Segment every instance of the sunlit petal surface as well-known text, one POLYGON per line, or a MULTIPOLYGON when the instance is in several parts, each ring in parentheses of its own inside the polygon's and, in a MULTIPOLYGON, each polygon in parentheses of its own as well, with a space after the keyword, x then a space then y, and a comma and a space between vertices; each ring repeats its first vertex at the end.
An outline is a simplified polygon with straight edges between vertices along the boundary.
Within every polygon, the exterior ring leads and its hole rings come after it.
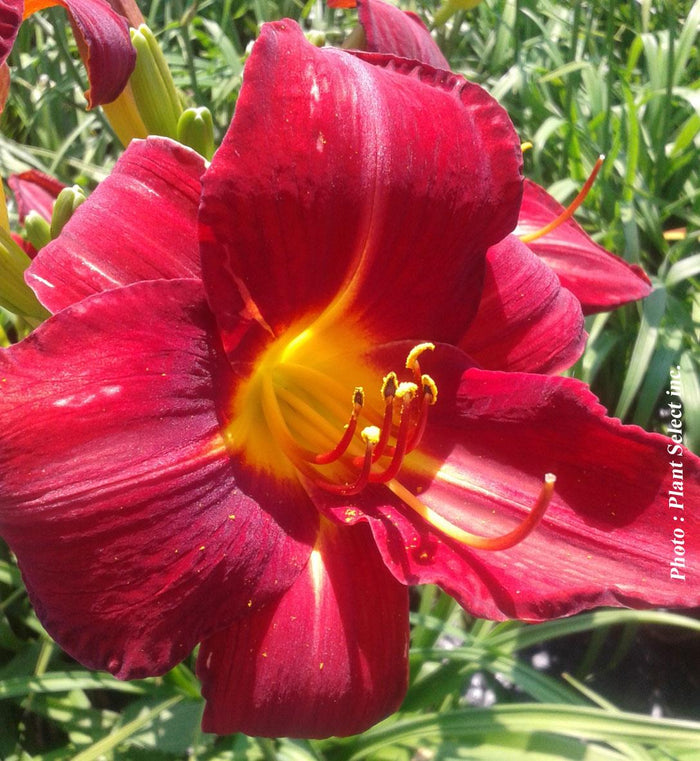
POLYGON ((16 552, 30 597, 47 630, 69 653, 91 668, 107 670, 123 678, 162 673, 184 658, 201 638, 284 591, 307 562, 317 521, 302 491, 273 483, 243 470, 229 457, 220 434, 217 407, 232 382, 197 281, 162 281, 140 284, 96 296, 58 314, 31 337, 0 355, 0 414, 4 432, 0 448, 0 531, 16 552), (142 321, 142 305, 148 304, 148 321, 142 321))
POLYGON ((251 735, 309 737, 325 736, 332 725, 335 735, 352 735, 394 711, 401 702, 407 683, 408 617, 407 588, 395 580, 384 565, 366 527, 337 527, 325 522, 306 568, 279 602, 202 642, 197 668, 207 702, 202 728, 221 734, 243 731, 251 735))
POLYGON ((406 337, 419 329, 429 336, 449 340, 459 338, 478 306, 486 249, 512 229, 520 195, 521 149, 506 114, 484 91, 447 72, 435 72, 408 61, 364 54, 362 59, 342 51, 310 47, 296 25, 282 22, 266 24, 248 65, 234 120, 205 177, 201 215, 203 271, 208 298, 224 332, 239 324, 240 314, 253 303, 275 335, 302 319, 308 321, 325 309, 324 320, 341 313, 367 331, 380 324, 384 336, 406 337), (231 295, 243 281, 246 296, 237 302, 231 295))
POLYGON ((142 280, 200 277, 200 268, 196 224, 196 214, 205 162, 196 152, 164 138, 151 137, 144 141, 134 141, 120 158, 112 172, 76 211, 58 238, 45 247, 36 258, 25 277, 46 308, 55 312, 89 295, 142 280))

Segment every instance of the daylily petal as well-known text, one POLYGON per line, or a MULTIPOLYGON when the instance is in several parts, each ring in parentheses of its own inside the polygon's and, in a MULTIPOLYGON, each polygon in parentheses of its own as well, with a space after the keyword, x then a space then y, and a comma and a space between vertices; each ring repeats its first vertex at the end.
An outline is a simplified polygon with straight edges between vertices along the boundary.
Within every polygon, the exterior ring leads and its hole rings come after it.
MULTIPOLYGON (((651 291, 651 283, 641 267, 626 262, 594 242, 590 237, 572 218, 542 237, 527 243, 528 247, 554 269, 562 284, 578 298, 585 314, 605 311, 628 302, 646 297, 651 291)), ((515 234, 521 236, 537 231, 558 217, 565 210, 548 192, 530 180, 526 180, 518 224, 515 234)))
POLYGON ((227 734, 240 731, 255 736, 289 736, 309 738, 352 735, 364 730, 398 708, 407 686, 408 618, 407 588, 396 581, 383 564, 367 527, 341 528, 324 521, 318 542, 306 568, 278 602, 204 641, 199 652, 197 671, 207 703, 203 719, 203 731, 227 734))
POLYGON ((0 352, 0 532, 17 556, 32 603, 46 629, 66 651, 90 668, 105 669, 122 678, 161 674, 186 656, 199 640, 280 594, 305 566, 313 543, 318 519, 303 491, 242 470, 229 456, 220 434, 219 406, 231 385, 230 369, 223 356, 199 281, 182 280, 141 283, 88 298, 49 319, 23 342, 0 352), (142 305, 148 304, 148 320, 143 319, 142 305))
POLYGON ((110 174, 75 212, 59 237, 44 247, 28 270, 26 280, 45 306, 55 312, 91 294, 142 280, 201 277, 196 227, 196 214, 205 162, 196 152, 166 138, 152 137, 144 141, 133 141, 121 157, 110 174))
POLYGON ((23 19, 23 11, 24 5, 23 0, 0 0, 0 64, 4 64, 11 51, 15 41, 23 19))
MULTIPOLYGON (((450 70, 449 64, 430 34, 429 30, 417 14, 402 10, 381 0, 357 0, 358 19, 366 37, 366 46, 362 48, 372 52, 387 53, 415 60, 445 70, 450 70)), ((334 2, 328 2, 329 6, 334 7, 334 2)))
POLYGON ((47 222, 51 221, 54 201, 65 186, 62 182, 44 173, 34 169, 25 172, 8 176, 7 182, 14 195, 17 206, 18 220, 23 224, 27 213, 33 210, 40 214, 47 222))
POLYGON ((585 385, 573 379, 468 369, 459 374, 460 359, 454 351, 440 347, 427 365, 441 392, 418 451, 409 456, 396 480, 423 503, 458 528, 483 536, 504 535, 522 521, 536 502, 546 472, 557 476, 553 500, 539 526, 524 540, 510 549, 491 551, 471 549, 440 531, 386 489, 367 490, 357 497, 332 500, 320 493, 314 495, 315 505, 340 522, 368 521, 388 567, 404 584, 437 583, 476 616, 497 619, 509 617, 537 621, 570 614, 599 605, 687 607, 700 604, 700 587, 677 577, 693 570, 679 564, 673 572, 675 558, 693 557, 700 549, 700 525, 691 507, 700 501, 700 459, 667 438, 609 418, 585 385), (677 508, 670 497, 680 489, 677 499, 686 509, 677 508), (675 549, 674 540, 683 542, 681 555, 675 549))
POLYGON ((12 240, 31 258, 33 258, 36 256, 37 252, 33 245, 27 241, 23 239, 20 235, 15 233, 11 233, 12 240))
POLYGON ((411 335, 418 325, 434 338, 458 338, 476 310, 486 249, 510 231, 519 201, 521 149, 506 113, 481 89, 454 75, 425 68, 409 61, 365 53, 356 55, 310 46, 296 23, 284 21, 265 25, 249 59, 233 122, 203 181, 204 193, 200 212, 203 272, 209 300, 223 330, 239 324, 241 311, 252 304, 276 335, 296 321, 310 321, 323 310, 325 320, 351 313, 364 326, 381 324, 386 337, 411 335), (242 284, 244 298, 232 298, 242 284))
POLYGON ((90 86, 85 94, 89 109, 99 105, 113 101, 125 87, 134 68, 136 60, 136 53, 131 43, 128 22, 110 7, 106 0, 27 0, 24 4, 24 18, 41 9, 58 5, 66 9, 70 18, 79 50, 86 67, 90 86))
POLYGON ((509 236, 488 250, 483 293, 477 314, 458 345, 485 369, 536 372, 553 374, 571 366, 580 356, 585 346, 584 320, 578 300, 567 290, 562 288, 554 272, 514 236, 509 236))
POLYGON ((145 22, 144 17, 135 0, 107 0, 109 4, 117 13, 125 18, 131 27, 135 29, 145 22))

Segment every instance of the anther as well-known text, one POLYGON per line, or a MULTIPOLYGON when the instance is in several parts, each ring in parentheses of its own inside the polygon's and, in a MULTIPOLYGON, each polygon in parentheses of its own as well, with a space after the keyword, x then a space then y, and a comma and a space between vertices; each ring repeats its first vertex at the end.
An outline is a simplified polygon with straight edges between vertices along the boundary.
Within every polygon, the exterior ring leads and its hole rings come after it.
POLYGON ((414 346, 407 356, 405 365, 406 369, 413 370, 414 375, 417 385, 421 386, 421 372, 418 359, 421 354, 426 351, 432 351, 435 349, 435 345, 429 342, 425 342, 414 346))
POLYGON ((381 392, 385 399, 394 398, 398 384, 397 374, 392 371, 385 376, 382 383, 381 392))
POLYGON ((598 158, 591 173, 580 191, 572 202, 558 217, 548 224, 536 231, 520 236, 519 237, 522 242, 528 243, 538 239, 551 232, 572 217, 575 212, 585 199, 592 186, 601 167, 605 158, 602 154, 598 158))

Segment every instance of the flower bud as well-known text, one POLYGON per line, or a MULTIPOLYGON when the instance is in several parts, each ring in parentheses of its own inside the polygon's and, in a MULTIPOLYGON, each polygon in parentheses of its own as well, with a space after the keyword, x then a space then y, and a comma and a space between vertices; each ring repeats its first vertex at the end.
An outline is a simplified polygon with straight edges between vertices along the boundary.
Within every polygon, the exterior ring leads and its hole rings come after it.
POLYGON ((131 30, 132 42, 137 52, 136 65, 130 81, 136 103, 142 120, 149 134, 155 134, 176 138, 178 121, 182 112, 182 106, 169 69, 156 38, 146 25, 142 24, 136 29, 131 30))
POLYGON ((37 251, 38 251, 51 241, 51 232, 49 222, 40 214, 35 210, 30 210, 26 215, 24 223, 26 238, 37 251))
POLYGON ((182 114, 177 124, 177 137, 178 141, 194 149, 208 160, 212 158, 214 151, 213 121, 210 111, 204 107, 186 109, 182 114))
POLYGON ((51 239, 56 238, 60 233, 65 225, 69 220, 77 207, 85 201, 86 197, 82 189, 77 184, 70 187, 64 188, 59 194, 54 205, 50 228, 51 239))
POLYGON ((437 27, 441 26, 447 22, 454 14, 461 10, 471 10, 480 4, 481 0, 444 0, 443 4, 436 11, 433 21, 433 25, 437 27))
POLYGON ((144 124, 134 98, 131 80, 116 100, 108 104, 103 104, 102 109, 117 137, 125 148, 132 139, 142 139, 148 137, 148 132, 144 124))

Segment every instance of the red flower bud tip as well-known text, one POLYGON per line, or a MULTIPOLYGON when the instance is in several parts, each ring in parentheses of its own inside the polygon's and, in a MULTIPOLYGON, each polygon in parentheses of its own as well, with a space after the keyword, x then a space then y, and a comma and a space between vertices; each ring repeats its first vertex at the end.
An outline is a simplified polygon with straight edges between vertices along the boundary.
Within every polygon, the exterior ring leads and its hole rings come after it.
POLYGON ((591 188, 602 165, 605 157, 601 155, 598 158, 589 176, 581 190, 569 206, 555 219, 545 226, 533 232, 519 237, 522 242, 528 243, 538 239, 550 232, 554 230, 573 216, 578 207, 582 204, 591 188))

